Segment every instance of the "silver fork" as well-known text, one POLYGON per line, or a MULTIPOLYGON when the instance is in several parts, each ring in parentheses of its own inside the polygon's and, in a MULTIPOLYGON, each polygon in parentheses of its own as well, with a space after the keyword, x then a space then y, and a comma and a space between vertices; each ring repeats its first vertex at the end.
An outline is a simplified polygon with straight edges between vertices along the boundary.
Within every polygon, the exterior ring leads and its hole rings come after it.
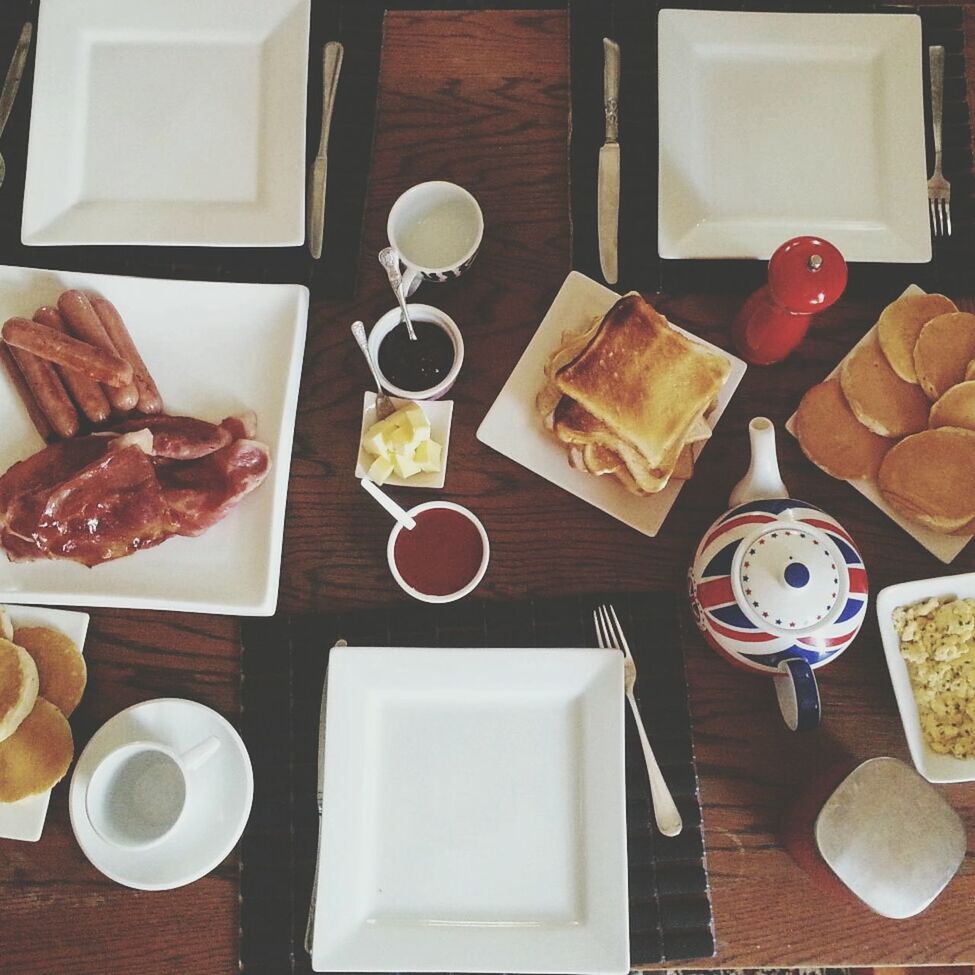
POLYGON ((662 834, 669 837, 678 835, 682 829, 682 820, 650 745, 634 695, 634 688, 637 675, 635 665, 615 609, 612 605, 601 605, 593 612, 597 639, 600 648, 611 648, 624 652, 624 689, 636 724, 646 763, 655 818, 658 828, 662 834))
POLYGON ((943 114, 944 46, 929 46, 929 63, 931 90, 932 127, 935 156, 934 171, 928 182, 929 215, 932 233, 936 237, 951 236, 950 183, 942 175, 942 118, 943 114))

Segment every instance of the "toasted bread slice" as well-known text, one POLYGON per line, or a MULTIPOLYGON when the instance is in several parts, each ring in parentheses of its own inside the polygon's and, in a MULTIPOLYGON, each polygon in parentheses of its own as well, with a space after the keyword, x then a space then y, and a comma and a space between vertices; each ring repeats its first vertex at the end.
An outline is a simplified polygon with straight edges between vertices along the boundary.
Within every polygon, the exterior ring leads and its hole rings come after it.
POLYGON ((971 475, 975 468, 975 431, 951 427, 942 427, 909 436, 892 447, 883 460, 878 475, 878 485, 885 499, 901 513, 937 531, 949 533, 963 528, 975 519, 975 478, 971 475))
POLYGON ((557 371, 554 379, 559 389, 640 453, 649 467, 670 470, 689 429, 718 393, 731 371, 728 360, 680 334, 637 293, 622 297, 606 315, 591 342, 577 357, 557 371))
POLYGON ((24 649, 5 639, 0 639, 0 742, 14 734, 33 708, 39 692, 39 675, 34 661, 24 649))
POLYGON ((38 697, 31 712, 22 722, 15 733, 0 743, 0 803, 12 802, 47 791, 63 778, 70 766, 74 750, 72 733, 67 720, 59 709, 42 697, 38 697))
POLYGON ((947 427, 956 427, 975 430, 975 381, 969 380, 950 387, 943 396, 932 405, 929 422, 930 428, 947 427))
POLYGON ((875 331, 843 361, 840 371, 840 380, 843 393, 856 418, 870 430, 883 437, 898 437, 921 431, 927 427, 930 402, 918 386, 904 381, 892 369, 881 349, 875 331))
POLYGON ((888 305, 880 315, 877 331, 881 348, 895 373, 903 380, 914 384, 918 383, 914 362, 914 348, 921 329, 929 321, 937 316, 958 311, 957 306, 948 298, 939 294, 904 295, 888 305))
POLYGON ((893 444, 892 440, 879 436, 861 423, 853 413, 841 389, 839 380, 834 378, 812 387, 803 396, 796 415, 796 430, 801 448, 808 458, 828 474, 839 479, 850 480, 876 477, 882 459, 893 444))
POLYGON ((915 366, 921 387, 932 401, 939 399, 950 387, 964 381, 967 366, 975 356, 975 314, 958 312, 937 316, 926 323, 921 330, 914 349, 915 366))

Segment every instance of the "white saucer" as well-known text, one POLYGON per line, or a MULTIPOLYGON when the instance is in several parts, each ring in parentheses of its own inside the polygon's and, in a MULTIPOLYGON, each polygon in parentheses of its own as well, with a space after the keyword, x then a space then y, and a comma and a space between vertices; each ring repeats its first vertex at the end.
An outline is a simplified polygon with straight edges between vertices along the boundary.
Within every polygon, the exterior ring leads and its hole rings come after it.
POLYGON ((118 883, 140 890, 167 890, 189 884, 213 870, 234 848, 248 819, 253 796, 253 773, 247 751, 237 731, 220 715, 206 706, 191 701, 171 698, 153 700, 134 705, 114 716, 98 730, 79 757, 70 785, 69 808, 72 827, 83 853, 100 872, 118 883), (108 844, 93 830, 85 811, 85 792, 92 772, 105 753, 132 740, 160 741, 181 753, 212 734, 220 739, 221 747, 207 763, 191 775, 197 776, 193 809, 188 808, 171 834, 163 841, 147 850, 124 850, 108 844))

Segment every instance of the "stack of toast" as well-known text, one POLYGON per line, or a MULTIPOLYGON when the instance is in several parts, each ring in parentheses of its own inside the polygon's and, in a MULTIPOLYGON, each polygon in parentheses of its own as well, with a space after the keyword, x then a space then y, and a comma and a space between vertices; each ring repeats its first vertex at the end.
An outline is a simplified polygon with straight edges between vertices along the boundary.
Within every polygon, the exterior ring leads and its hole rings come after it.
POLYGON ((684 336, 634 291, 618 300, 605 316, 594 321, 584 333, 565 333, 560 348, 550 357, 545 370, 546 383, 535 403, 547 426, 566 446, 570 465, 595 476, 613 475, 629 492, 640 495, 658 494, 672 478, 688 480, 693 471, 693 445, 709 438, 711 431, 705 419, 731 370, 728 360, 684 336))
POLYGON ((900 297, 883 310, 876 328, 844 359, 838 376, 807 390, 796 415, 796 433, 804 453, 828 474, 846 480, 868 479, 874 481, 886 501, 899 513, 941 533, 975 535, 975 315, 961 312, 943 295, 912 294, 900 297))

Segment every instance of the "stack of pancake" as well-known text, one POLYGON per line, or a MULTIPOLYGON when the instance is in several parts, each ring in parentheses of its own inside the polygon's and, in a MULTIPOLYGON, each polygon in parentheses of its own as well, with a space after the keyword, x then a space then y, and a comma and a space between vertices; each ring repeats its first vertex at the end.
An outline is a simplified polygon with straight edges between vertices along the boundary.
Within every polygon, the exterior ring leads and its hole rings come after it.
POLYGON ((711 430, 705 420, 730 372, 729 360, 678 332, 635 291, 619 299, 604 317, 597 319, 582 333, 565 332, 560 348, 550 357, 545 370, 546 384, 535 402, 545 424, 566 446, 571 466, 596 476, 613 475, 631 494, 648 495, 661 491, 671 479, 688 479, 693 471, 693 444, 709 438, 711 430))
POLYGON ((67 718, 80 701, 86 682, 86 669, 83 657, 72 641, 58 631, 42 627, 26 627, 15 630, 5 609, 0 606, 0 803, 12 802, 47 791, 66 774, 73 756, 73 737, 67 718))
POLYGON ((975 315, 961 312, 943 295, 905 294, 885 308, 874 330, 843 362, 838 376, 807 390, 796 415, 796 433, 805 455, 830 475, 847 480, 866 479, 874 481, 885 499, 897 512, 941 533, 975 534, 975 315))

